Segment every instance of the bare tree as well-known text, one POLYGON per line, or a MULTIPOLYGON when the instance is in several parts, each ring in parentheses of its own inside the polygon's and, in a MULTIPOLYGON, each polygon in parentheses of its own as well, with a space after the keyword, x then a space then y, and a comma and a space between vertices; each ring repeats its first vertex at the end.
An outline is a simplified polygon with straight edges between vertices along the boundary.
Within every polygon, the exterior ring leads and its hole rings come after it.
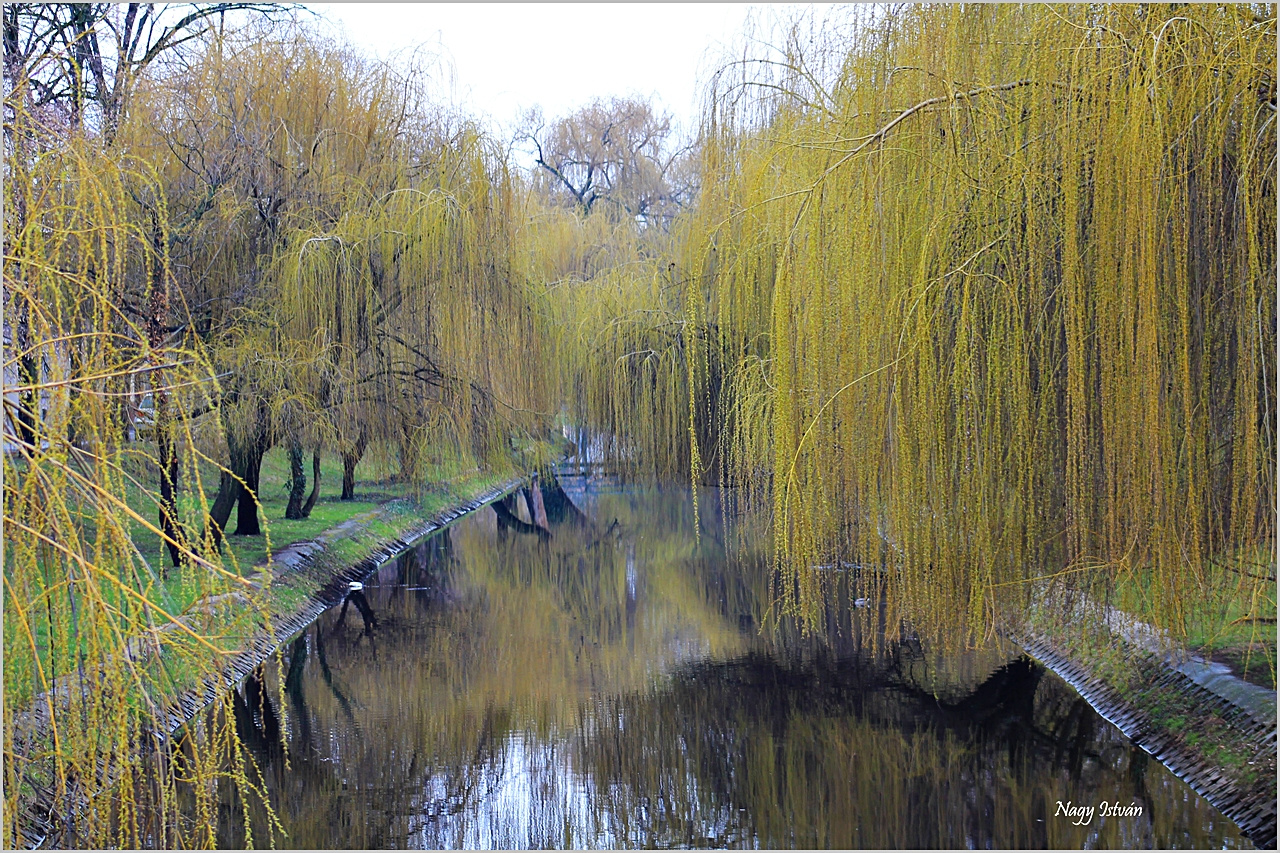
POLYGON ((272 18, 292 14, 293 6, 268 3, 237 2, 204 4, 92 3, 47 4, 39 3, 6 3, 3 10, 6 98, 30 95, 32 107, 56 106, 73 128, 80 129, 88 122, 110 143, 119 127, 133 89, 146 70, 163 57, 172 56, 216 26, 224 24, 229 13, 248 12, 272 18))
POLYGON ((633 218, 644 224, 655 222, 665 225, 693 193, 690 145, 672 150, 671 116, 657 113, 646 100, 616 98, 609 101, 597 100, 572 114, 547 124, 536 109, 527 116, 523 136, 532 144, 536 162, 551 194, 566 197, 584 213, 591 213, 601 201, 615 216, 633 218))

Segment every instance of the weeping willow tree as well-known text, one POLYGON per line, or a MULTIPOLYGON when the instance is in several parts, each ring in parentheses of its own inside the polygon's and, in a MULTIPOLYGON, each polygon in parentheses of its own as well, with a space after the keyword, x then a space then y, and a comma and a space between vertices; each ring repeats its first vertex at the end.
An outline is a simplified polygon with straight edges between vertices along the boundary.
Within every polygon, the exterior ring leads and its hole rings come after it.
MULTIPOLYGON (((896 613, 923 627, 962 623, 972 640, 1023 611, 1034 578, 1106 589, 1133 573, 1148 573, 1156 622, 1180 632, 1207 587, 1212 563, 1265 577, 1275 536, 1275 19, 1272 7, 966 6, 878 9, 862 12, 847 41, 793 39, 769 62, 732 64, 715 80, 704 125, 703 195, 680 235, 680 266, 697 272, 683 321, 713 334, 724 371, 687 361, 690 411, 670 424, 716 418, 726 479, 747 503, 771 515, 784 605, 807 613, 824 593, 823 567, 842 561, 870 567, 896 613)), ((660 392, 642 411, 666 412, 660 392)))
MULTIPOLYGON (((546 432, 542 394, 546 359, 533 332, 543 313, 515 252, 510 210, 514 186, 492 142, 470 124, 433 105, 424 68, 381 64, 299 28, 244 31, 213 40, 188 75, 157 82, 148 105, 158 134, 145 128, 135 144, 159 161, 188 212, 189 233, 180 248, 191 275, 188 286, 218 368, 228 374, 222 405, 225 442, 241 481, 252 482, 264 451, 281 440, 289 446, 295 486, 301 479, 303 444, 343 454, 343 497, 353 496, 355 465, 370 446, 399 454, 402 479, 420 483, 423 459, 445 445, 476 461, 494 461, 508 445, 509 433, 546 432)), ((220 527, 232 502, 222 490, 211 521, 220 527)))
POLYGON ((163 188, 150 165, 103 149, 95 140, 50 131, 15 98, 13 127, 7 127, 3 290, 6 327, 3 439, 5 845, 53 842, 87 846, 119 846, 211 844, 208 828, 180 820, 179 791, 200 811, 214 808, 213 779, 221 772, 250 782, 244 763, 218 768, 212 755, 239 751, 225 715, 212 717, 188 762, 174 762, 166 723, 182 691, 203 678, 217 678, 238 637, 259 614, 260 594, 235 566, 198 542, 204 495, 190 414, 216 391, 216 377, 196 337, 169 329, 173 293, 163 188), (154 442, 125 443, 125 424, 142 416, 130 402, 139 394, 151 400, 150 417, 141 419, 154 442), (163 577, 171 554, 180 567, 176 579, 163 577), (239 616, 219 615, 219 604, 235 603, 239 616), (158 807, 143 814, 139 802, 158 798, 158 807))
POLYGON ((528 275, 511 211, 516 186, 492 143, 473 127, 433 109, 416 71, 398 72, 299 30, 210 33, 179 74, 138 80, 134 104, 107 147, 90 133, 51 132, 46 146, 11 145, 6 186, 5 300, 14 345, 6 348, 5 601, 6 802, 11 841, 36 841, 48 827, 85 846, 211 845, 220 773, 246 793, 261 789, 254 764, 239 748, 226 707, 194 726, 177 753, 168 739, 169 712, 181 689, 215 676, 242 639, 264 626, 263 575, 250 580, 219 543, 236 503, 235 533, 260 534, 257 473, 270 446, 287 442, 298 486, 303 445, 335 449, 354 461, 370 440, 398 447, 405 478, 419 480, 427 457, 446 447, 475 466, 510 467, 513 440, 546 437, 551 384, 543 292, 528 275), (211 462, 221 475, 216 500, 205 490, 211 462), (89 814, 68 829, 66 815, 89 814))
POLYGON ((665 477, 679 476, 691 470, 690 451, 695 445, 687 440, 685 426, 690 408, 687 354, 706 342, 686 335, 685 316, 676 284, 656 263, 633 268, 612 269, 587 282, 567 284, 554 295, 564 321, 560 327, 561 351, 568 356, 563 363, 563 386, 569 396, 573 424, 583 430, 582 440, 591 444, 581 452, 630 472, 665 477))
POLYGON ((632 220, 557 206, 535 191, 528 195, 520 217, 530 238, 520 241, 526 253, 522 260, 533 279, 547 282, 547 303, 552 316, 547 331, 558 357, 554 368, 564 421, 577 431, 580 457, 636 475, 682 478, 691 470, 693 448, 714 448, 715 418, 697 419, 698 443, 688 441, 690 402, 687 366, 692 362, 705 363, 717 353, 704 328, 687 322, 688 297, 699 290, 689 287, 689 275, 672 261, 670 235, 657 226, 640 227, 632 220))
POLYGON ((527 279, 516 251, 510 211, 514 188, 486 138, 465 124, 431 146, 431 152, 395 188, 353 204, 328 228, 295 230, 277 254, 271 273, 280 293, 286 334, 323 336, 336 369, 351 379, 334 392, 345 398, 337 403, 364 411, 360 435, 397 444, 404 478, 417 482, 423 455, 443 448, 480 466, 502 468, 510 464, 513 438, 544 438, 551 425, 550 390, 554 375, 545 330, 546 312, 540 286, 527 279))
POLYGON ((228 467, 209 512, 208 527, 218 539, 237 506, 234 534, 261 534, 256 496, 263 455, 278 442, 287 444, 294 478, 289 517, 306 515, 301 498, 303 445, 310 445, 316 461, 322 449, 339 450, 352 443, 344 419, 354 413, 333 403, 333 390, 345 381, 326 360, 326 340, 313 334, 305 340, 283 334, 278 292, 268 272, 272 257, 295 229, 338 219, 351 199, 391 169, 398 134, 405 130, 399 83, 390 72, 356 56, 345 46, 318 39, 302 27, 253 27, 211 35, 183 73, 148 80, 135 111, 139 117, 120 133, 118 143, 158 164, 174 202, 177 234, 172 248, 182 270, 181 287, 193 309, 193 323, 223 378, 222 395, 212 403, 224 432, 204 445, 228 467))

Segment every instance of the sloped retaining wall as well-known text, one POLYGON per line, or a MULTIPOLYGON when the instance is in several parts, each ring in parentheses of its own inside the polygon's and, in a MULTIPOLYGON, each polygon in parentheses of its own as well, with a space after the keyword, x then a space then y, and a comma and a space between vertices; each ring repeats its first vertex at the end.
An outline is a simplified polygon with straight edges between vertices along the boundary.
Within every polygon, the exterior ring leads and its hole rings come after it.
MULTIPOLYGON (((369 542, 367 555, 353 564, 339 559, 327 550, 328 544, 362 529, 367 523, 384 517, 384 507, 355 517, 314 539, 286 546, 273 556, 273 577, 304 577, 320 588, 298 609, 285 613, 275 613, 271 630, 260 630, 222 673, 181 697, 176 704, 168 708, 154 730, 158 740, 169 736, 272 656, 282 644, 309 625, 328 608, 341 601, 351 581, 360 580, 372 573, 379 565, 461 517, 515 491, 524 481, 518 478, 489 488, 470 500, 428 518, 416 520, 398 536, 369 542)), ((19 806, 24 839, 38 847, 57 835, 64 818, 59 815, 53 791, 38 786, 35 795, 19 806)), ((75 803, 84 803, 80 797, 73 795, 75 803)))
POLYGON ((296 543, 281 550, 273 559, 284 568, 277 575, 306 573, 324 585, 305 604, 291 614, 279 616, 270 632, 264 630, 256 634, 246 649, 236 656, 222 676, 205 682, 202 688, 185 695, 175 707, 168 709, 166 724, 167 733, 172 734, 210 703, 237 684, 279 649, 281 645, 308 626, 327 609, 342 601, 350 582, 363 580, 384 562, 409 548, 416 542, 436 532, 460 518, 512 492, 522 484, 519 478, 488 489, 470 501, 414 525, 398 537, 374 543, 368 556, 353 564, 338 563, 327 554, 324 541, 296 543))
MULTIPOLYGON (((1102 716, 1161 762, 1231 820, 1260 848, 1275 848, 1277 836, 1276 788, 1274 776, 1252 785, 1241 783, 1234 774, 1208 763, 1187 747, 1180 736, 1156 724, 1148 711, 1136 706, 1100 677, 1093 667, 1072 657, 1047 638, 1025 630, 1010 637, 1075 688, 1102 716)), ((1277 744, 1276 718, 1259 714, 1257 706, 1248 707, 1202 685, 1180 669, 1141 650, 1134 650, 1131 660, 1141 667, 1153 667, 1155 687, 1174 691, 1185 699, 1186 707, 1203 718, 1213 714, 1233 730, 1254 761, 1274 767, 1277 744)))

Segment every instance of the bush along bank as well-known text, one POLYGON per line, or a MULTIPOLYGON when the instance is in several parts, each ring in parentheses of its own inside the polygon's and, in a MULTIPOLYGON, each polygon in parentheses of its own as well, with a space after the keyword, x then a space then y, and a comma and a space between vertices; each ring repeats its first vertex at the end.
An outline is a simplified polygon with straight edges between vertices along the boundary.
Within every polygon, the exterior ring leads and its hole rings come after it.
POLYGON ((1078 593, 1073 596, 1042 592, 1025 626, 1008 633, 1018 644, 1073 686, 1100 714, 1167 767, 1236 824, 1260 849, 1275 848, 1277 839, 1276 782, 1276 693, 1244 681, 1174 645, 1149 627, 1116 609, 1102 606, 1078 593), (1093 626, 1088 632, 1066 629, 1072 623, 1093 626))

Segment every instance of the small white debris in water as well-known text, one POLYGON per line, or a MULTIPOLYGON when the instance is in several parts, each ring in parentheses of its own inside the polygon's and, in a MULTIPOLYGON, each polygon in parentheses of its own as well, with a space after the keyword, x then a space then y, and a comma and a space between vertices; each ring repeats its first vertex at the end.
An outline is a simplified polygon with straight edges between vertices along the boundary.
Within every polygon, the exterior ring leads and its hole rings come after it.
POLYGON ((868 607, 870 603, 868 598, 857 598, 854 602, 854 606, 860 608, 864 607, 868 607))
POLYGON ((353 581, 348 584, 350 591, 358 591, 363 589, 363 584, 360 582, 355 582, 353 581))

